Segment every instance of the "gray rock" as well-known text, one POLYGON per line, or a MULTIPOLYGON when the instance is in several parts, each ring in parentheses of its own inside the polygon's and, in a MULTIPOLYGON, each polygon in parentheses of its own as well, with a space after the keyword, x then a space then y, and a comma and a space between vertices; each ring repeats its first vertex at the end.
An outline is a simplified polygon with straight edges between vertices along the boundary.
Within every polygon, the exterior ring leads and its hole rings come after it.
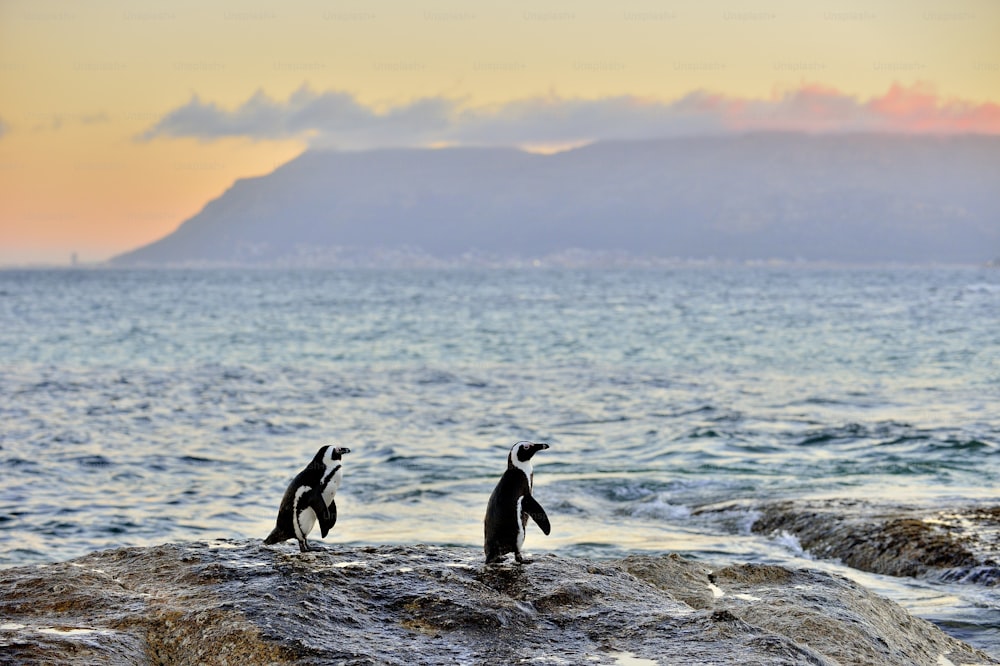
POLYGON ((923 664, 998 663, 855 583, 826 573, 758 565, 725 566, 712 571, 702 563, 675 556, 633 556, 620 561, 594 561, 546 555, 523 567, 511 563, 485 567, 477 550, 426 546, 337 548, 302 555, 290 546, 265 547, 254 541, 219 541, 103 551, 63 563, 0 570, 0 659, 3 663, 128 664, 448 664, 575 663, 688 664, 923 664))
POLYGON ((802 547, 817 557, 840 560, 845 564, 857 569, 885 575, 923 577, 953 582, 973 583, 989 586, 1000 585, 1000 506, 972 506, 939 508, 888 506, 852 500, 774 502, 754 506, 761 514, 752 527, 753 532, 764 534, 786 532, 797 537, 802 547))

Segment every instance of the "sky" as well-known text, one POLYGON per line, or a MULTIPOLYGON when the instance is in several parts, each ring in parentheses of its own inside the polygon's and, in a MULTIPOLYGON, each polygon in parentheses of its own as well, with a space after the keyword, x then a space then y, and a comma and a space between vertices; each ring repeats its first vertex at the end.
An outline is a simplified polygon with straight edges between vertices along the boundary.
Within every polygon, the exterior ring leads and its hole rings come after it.
POLYGON ((265 174, 310 148, 356 150, 392 146, 502 145, 549 153, 598 140, 769 130, 821 132, 1000 133, 1000 3, 993 0, 783 0, 568 2, 281 2, 274 0, 191 2, 0 0, 0 266, 98 262, 166 235, 240 178, 265 174))

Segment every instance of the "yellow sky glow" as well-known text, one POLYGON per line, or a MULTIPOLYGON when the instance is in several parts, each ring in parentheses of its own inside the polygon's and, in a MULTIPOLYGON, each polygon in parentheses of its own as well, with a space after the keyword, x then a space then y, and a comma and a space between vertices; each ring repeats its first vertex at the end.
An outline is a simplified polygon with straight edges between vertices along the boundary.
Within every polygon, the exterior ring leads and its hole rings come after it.
POLYGON ((0 5, 0 219, 0 265, 67 262, 74 251, 85 262, 99 261, 167 234, 239 178, 266 173, 307 148, 303 138, 261 141, 237 137, 211 141, 164 137, 139 142, 136 137, 193 96, 231 110, 259 90, 280 101, 305 84, 315 91, 345 91, 372 108, 387 108, 423 97, 443 97, 477 107, 548 95, 589 100, 624 95, 670 102, 698 89, 755 100, 806 84, 820 84, 863 99, 885 94, 893 84, 929 83, 944 98, 1000 103, 1000 4, 992 0, 835 2, 768 1, 599 3, 590 1, 533 3, 527 6, 491 3, 373 1, 344 3, 252 1, 141 3, 119 0, 90 3, 50 0, 4 0, 0 5))

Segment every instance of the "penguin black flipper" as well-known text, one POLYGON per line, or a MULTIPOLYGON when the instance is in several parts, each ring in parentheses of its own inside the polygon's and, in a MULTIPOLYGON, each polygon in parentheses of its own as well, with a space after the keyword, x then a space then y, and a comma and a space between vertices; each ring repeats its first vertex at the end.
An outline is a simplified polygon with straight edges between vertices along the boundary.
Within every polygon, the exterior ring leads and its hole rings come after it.
POLYGON ((542 530, 545 535, 550 535, 550 524, 547 516, 542 506, 530 495, 524 495, 522 502, 522 510, 530 516, 542 530))
POLYGON ((325 538, 329 532, 335 525, 337 518, 337 509, 335 500, 331 499, 328 509, 328 513, 327 516, 319 516, 319 523, 321 531, 321 536, 325 538))
POLYGON ((323 520, 329 517, 329 511, 323 497, 322 489, 317 488, 310 491, 307 504, 306 505, 312 508, 318 520, 322 523, 323 520))

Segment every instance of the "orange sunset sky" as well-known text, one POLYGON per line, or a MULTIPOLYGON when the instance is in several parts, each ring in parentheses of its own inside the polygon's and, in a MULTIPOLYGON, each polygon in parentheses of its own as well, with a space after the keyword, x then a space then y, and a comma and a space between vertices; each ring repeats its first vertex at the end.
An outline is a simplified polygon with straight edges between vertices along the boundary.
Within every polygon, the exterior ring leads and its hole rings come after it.
POLYGON ((265 174, 312 146, 353 150, 384 146, 512 145, 545 152, 600 139, 751 130, 958 132, 1000 133, 1000 2, 988 0, 665 2, 544 2, 535 4, 434 2, 165 2, 0 0, 0 265, 68 264, 74 252, 82 263, 97 262, 164 236, 241 177, 265 174))

